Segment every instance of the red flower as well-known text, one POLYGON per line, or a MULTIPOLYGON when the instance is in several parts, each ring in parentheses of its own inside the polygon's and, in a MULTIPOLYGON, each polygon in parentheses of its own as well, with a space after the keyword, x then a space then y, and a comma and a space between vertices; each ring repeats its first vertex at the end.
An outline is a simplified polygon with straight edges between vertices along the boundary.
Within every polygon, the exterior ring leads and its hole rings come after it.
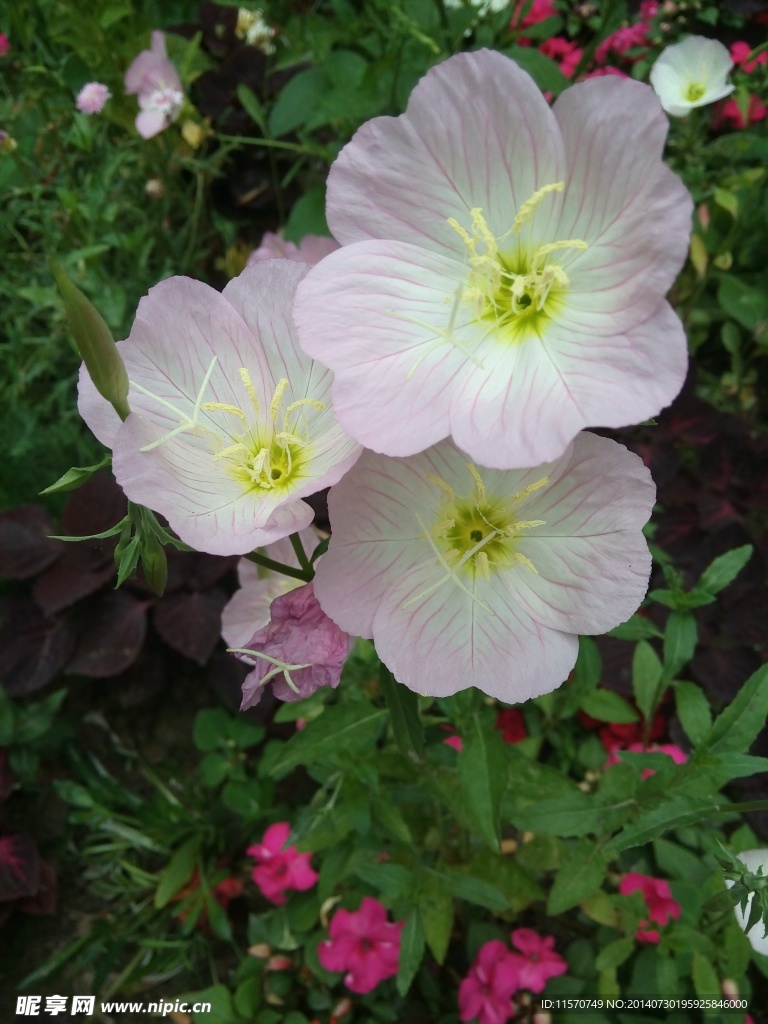
POLYGON ((753 48, 747 42, 737 41, 731 45, 730 52, 731 58, 735 64, 742 68, 746 73, 751 73, 758 65, 768 63, 768 52, 764 51, 751 61, 746 61, 753 48))
POLYGON ((756 95, 750 95, 746 123, 740 108, 735 99, 729 99, 716 107, 713 113, 713 129, 718 130, 730 128, 740 130, 747 126, 765 119, 768 111, 764 103, 756 95))
POLYGON ((559 63, 560 69, 565 77, 569 78, 573 76, 581 58, 583 51, 574 43, 563 37, 553 37, 542 42, 539 48, 541 53, 559 63))
POLYGON ((681 906, 673 899, 668 881, 632 871, 625 875, 620 883, 619 891, 623 896, 639 890, 642 893, 649 911, 648 919, 641 921, 635 934, 638 941, 657 943, 661 940, 658 930, 647 928, 651 921, 665 926, 671 918, 680 918, 681 906))
POLYGON ((519 742, 527 737, 527 732, 524 718, 521 712, 514 708, 499 710, 496 720, 494 728, 501 731, 504 742, 512 744, 519 742))

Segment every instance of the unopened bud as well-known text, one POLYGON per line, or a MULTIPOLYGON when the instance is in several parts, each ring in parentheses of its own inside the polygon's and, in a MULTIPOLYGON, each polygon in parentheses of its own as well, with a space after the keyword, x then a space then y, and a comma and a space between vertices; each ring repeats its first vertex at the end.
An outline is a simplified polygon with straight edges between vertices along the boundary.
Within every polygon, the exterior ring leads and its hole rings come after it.
POLYGON ((265 998, 267 1003, 274 1006, 283 1006, 285 1001, 279 996, 273 993, 268 993, 265 998))
POLYGON ((291 958, 284 956, 278 954, 270 957, 266 965, 266 969, 270 971, 279 971, 290 970, 293 966, 293 962, 291 958))
POLYGON ((542 1010, 537 1010, 532 1017, 532 1024, 552 1024, 552 1016, 548 1011, 542 1010))
POLYGON ((352 1009, 353 1005, 351 999, 348 997, 343 997, 332 1010, 332 1017, 339 1018, 349 1013, 352 1009))
POLYGON ((191 120, 186 120, 183 124, 181 130, 182 137, 192 149, 198 149, 202 144, 206 137, 207 133, 205 127, 191 120))
POLYGON ((268 959, 272 954, 272 948, 267 942, 262 942, 253 945, 248 948, 248 952, 249 956, 259 959, 268 959))
POLYGON ((141 559, 142 566, 147 583, 158 596, 162 596, 166 586, 168 574, 167 557, 163 546, 155 534, 150 532, 142 538, 141 559))
POLYGON ((737 984, 732 978, 724 978, 721 985, 722 994, 727 998, 731 1000, 736 1000, 739 996, 739 989, 737 984))
POLYGON ((148 179, 145 185, 145 192, 148 198, 155 200, 161 199, 165 193, 165 186, 163 180, 158 178, 148 179))
POLYGON ((126 419, 130 412, 127 400, 129 385, 127 372, 107 324, 93 305, 56 262, 52 261, 52 271, 64 305, 71 331, 92 381, 98 392, 112 404, 121 419, 126 419))

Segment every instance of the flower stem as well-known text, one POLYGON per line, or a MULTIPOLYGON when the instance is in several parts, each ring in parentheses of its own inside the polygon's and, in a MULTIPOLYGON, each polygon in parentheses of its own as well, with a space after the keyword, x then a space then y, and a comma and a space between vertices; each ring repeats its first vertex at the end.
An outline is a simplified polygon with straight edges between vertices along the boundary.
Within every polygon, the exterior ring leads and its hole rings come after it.
POLYGON ((270 570, 308 583, 312 578, 314 574, 310 569, 301 569, 286 565, 261 554, 258 550, 244 556, 248 559, 261 566, 270 570))
POLYGON ((295 533, 290 535, 290 540, 299 563, 305 573, 310 573, 310 579, 314 576, 310 561, 305 551, 299 534, 295 533))

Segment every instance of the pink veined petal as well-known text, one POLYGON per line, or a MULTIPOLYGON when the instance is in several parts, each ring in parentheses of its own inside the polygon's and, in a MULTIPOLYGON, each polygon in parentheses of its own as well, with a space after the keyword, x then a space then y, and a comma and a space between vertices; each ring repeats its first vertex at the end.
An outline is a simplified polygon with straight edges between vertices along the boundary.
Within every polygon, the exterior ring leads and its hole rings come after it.
MULTIPOLYGON (((222 612, 222 636, 229 647, 245 647, 254 633, 268 624, 270 615, 270 605, 275 598, 301 585, 301 581, 275 574, 267 578, 260 578, 241 587, 232 597, 222 612)), ((255 659, 250 659, 251 665, 255 659)))
POLYGON ((570 278, 568 305, 578 310, 593 311, 611 319, 615 329, 623 330, 648 317, 674 280, 687 255, 691 225, 692 199, 682 183, 660 160, 669 123, 654 92, 647 85, 610 75, 574 85, 560 96, 552 108, 562 132, 568 169, 565 197, 558 227, 558 238, 581 238, 590 248, 562 261, 570 278))
POLYGON ((137 115, 135 121, 135 125, 138 132, 145 140, 153 137, 158 134, 166 128, 168 123, 166 113, 161 110, 141 110, 137 115))
MULTIPOLYGON (((78 388, 78 410, 81 416, 91 431, 100 442, 109 448, 113 447, 115 437, 122 423, 112 405, 99 394, 92 381, 84 363, 82 363, 79 371, 78 388)), ((122 341, 117 343, 117 349, 125 360, 123 349, 126 342, 122 341)))
MULTIPOLYGON (((453 216, 463 223, 472 207, 480 207, 497 235, 509 230, 518 208, 542 186, 564 179, 564 165, 560 138, 553 115, 532 79, 510 60, 494 52, 485 50, 457 55, 429 71, 412 92, 406 112, 398 118, 380 117, 366 123, 340 153, 329 174, 327 213, 332 233, 343 245, 369 238, 388 238, 421 245, 433 251, 464 256, 464 246, 446 220, 453 216)), ((554 215, 559 204, 556 200, 551 208, 554 215)))
MULTIPOLYGON (((462 288, 466 272, 462 262, 399 242, 373 241, 344 247, 326 258, 298 285, 294 314, 303 349, 336 373, 332 391, 336 416, 348 432, 367 447, 393 455, 414 454, 448 435, 448 411, 452 391, 460 385, 469 362, 465 351, 441 337, 450 324, 455 293, 462 288)), ((472 312, 459 303, 454 333, 460 346, 474 345, 479 329, 465 326, 472 312)))

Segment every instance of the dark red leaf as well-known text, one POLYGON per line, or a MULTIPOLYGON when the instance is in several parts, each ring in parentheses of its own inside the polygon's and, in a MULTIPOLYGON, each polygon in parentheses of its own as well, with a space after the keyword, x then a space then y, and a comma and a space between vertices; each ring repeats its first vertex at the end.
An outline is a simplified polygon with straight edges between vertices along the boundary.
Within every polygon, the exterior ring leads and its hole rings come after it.
POLYGON ((33 589, 35 599, 46 614, 52 614, 70 606, 82 598, 91 595, 108 583, 116 578, 116 568, 112 558, 107 552, 107 559, 100 558, 101 565, 86 568, 83 563, 93 563, 93 552, 86 549, 84 544, 71 545, 72 555, 68 552, 36 580, 33 589))
POLYGON ((222 610, 228 599, 225 591, 215 588, 209 590, 170 594, 159 600, 154 608, 154 624, 159 634, 170 647, 203 665, 210 656, 220 636, 222 610))
POLYGON ((33 896, 39 891, 40 861, 37 845, 31 838, 20 832, 0 834, 0 901, 14 900, 33 896))
POLYGON ((0 683, 11 697, 35 692, 50 682, 64 666, 71 655, 75 645, 75 635, 69 620, 65 618, 46 618, 36 604, 29 597, 8 597, 0 601, 0 683))
POLYGON ((14 788, 16 781, 16 777, 8 765, 8 749, 5 748, 0 751, 0 803, 4 802, 10 795, 14 788))
POLYGON ((39 867, 39 885, 37 893, 33 896, 23 900, 18 907, 22 912, 34 915, 50 915, 54 913, 57 905, 58 895, 58 887, 56 873, 52 866, 41 859, 39 867))
POLYGON ((144 642, 146 630, 146 602, 138 600, 125 591, 121 590, 92 598, 83 604, 83 625, 74 655, 67 667, 66 673, 98 678, 116 676, 127 669, 138 657, 144 642))
MULTIPOLYGON (((81 487, 72 493, 64 513, 61 531, 62 535, 82 537, 105 532, 123 519, 127 510, 127 499, 108 470, 102 470, 96 474, 81 487)), ((79 564, 83 570, 97 568, 111 559, 117 540, 116 536, 102 540, 81 541, 75 545, 79 555, 79 564)))
POLYGON ((35 504, 11 509, 0 515, 0 575, 15 579, 24 579, 34 576, 52 563, 60 554, 63 546, 61 542, 50 540, 49 535, 55 532, 44 510, 35 504))

